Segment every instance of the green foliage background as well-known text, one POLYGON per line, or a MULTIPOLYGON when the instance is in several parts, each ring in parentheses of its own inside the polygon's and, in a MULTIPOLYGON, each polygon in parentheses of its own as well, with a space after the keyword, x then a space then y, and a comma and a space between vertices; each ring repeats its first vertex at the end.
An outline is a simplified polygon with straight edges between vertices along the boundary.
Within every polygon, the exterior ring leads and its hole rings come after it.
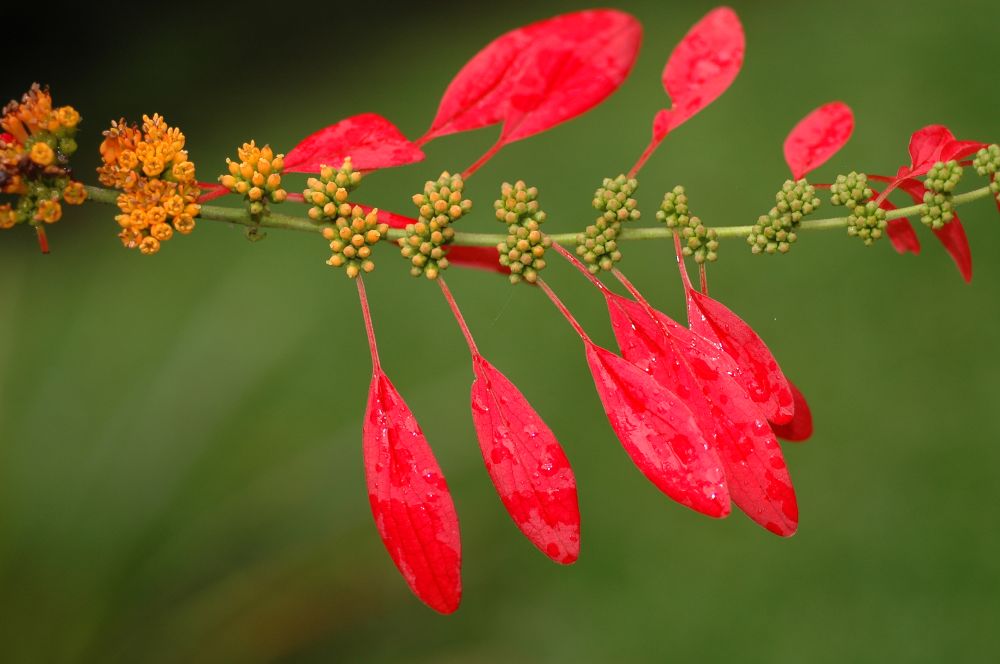
MULTIPOLYGON (((457 615, 442 618, 419 604, 396 573, 373 528, 363 481, 359 431, 370 367, 353 284, 323 264, 327 250, 319 237, 274 231, 260 243, 245 242, 241 230, 206 221, 151 259, 120 249, 110 207, 88 204, 50 229, 53 255, 40 256, 28 229, 0 233, 0 662, 394 662, 975 661, 997 652, 1000 603, 997 389, 1000 273, 1000 220, 989 201, 961 209, 975 253, 975 280, 966 286, 935 239, 921 228, 922 255, 898 256, 887 243, 870 250, 841 233, 804 234, 788 257, 754 258, 739 241, 724 241, 712 291, 755 326, 811 400, 818 430, 812 442, 785 447, 800 499, 802 526, 795 538, 779 541, 738 514, 716 523, 669 503, 633 469, 613 436, 590 383, 579 342, 541 293, 485 273, 453 270, 448 278, 484 353, 516 382, 559 435, 577 471, 584 524, 582 558, 570 569, 553 566, 520 536, 493 493, 473 435, 467 400, 471 373, 466 349, 436 287, 410 278, 391 246, 377 252, 379 269, 367 280, 386 369, 417 415, 449 479, 463 524, 465 600, 457 615)), ((251 137, 284 150, 315 129, 357 112, 382 112, 412 137, 426 129, 448 79, 479 48, 502 31, 579 5, 538 1, 479 5, 324 5, 156 11, 63 20, 44 49, 7 52, 2 95, 14 98, 34 80, 51 83, 57 103, 73 103, 84 115, 77 172, 92 183, 99 133, 112 118, 158 111, 184 130, 201 179, 212 179, 238 144, 251 137)), ((649 224, 663 191, 681 181, 699 215, 717 226, 748 223, 767 208, 786 174, 779 145, 793 123, 817 104, 841 98, 854 108, 859 124, 850 145, 815 177, 822 182, 853 168, 886 173, 905 161, 908 134, 925 123, 946 123, 962 138, 1000 140, 996 3, 850 2, 735 2, 749 36, 746 68, 725 97, 671 136, 643 173, 639 199, 649 224)), ((467 186, 478 210, 462 228, 497 232, 490 206, 500 181, 522 178, 540 187, 552 232, 579 229, 594 215, 588 201, 600 178, 628 168, 647 140, 652 114, 667 103, 658 78, 670 48, 711 5, 698 2, 618 2, 646 25, 640 61, 622 89, 596 110, 541 136, 508 147, 467 186)), ((497 135, 494 128, 433 142, 424 163, 370 176, 358 199, 403 213, 425 178, 470 164, 497 135)), ((623 267, 656 304, 680 318, 683 306, 668 243, 628 244, 623 267)), ((555 259, 548 278, 599 341, 613 343, 601 298, 573 271, 555 259)))

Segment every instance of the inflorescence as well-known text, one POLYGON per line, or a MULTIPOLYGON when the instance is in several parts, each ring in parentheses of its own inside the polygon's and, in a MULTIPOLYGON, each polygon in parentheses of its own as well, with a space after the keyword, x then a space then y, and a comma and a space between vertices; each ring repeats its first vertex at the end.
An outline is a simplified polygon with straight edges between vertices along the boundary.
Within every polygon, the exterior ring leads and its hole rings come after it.
POLYGON ((638 187, 638 180, 621 175, 614 179, 605 178, 601 187, 596 190, 593 200, 593 206, 601 213, 594 224, 590 225, 577 238, 577 253, 587 265, 590 272, 595 274, 603 270, 608 272, 623 257, 618 247, 618 238, 623 222, 636 221, 641 217, 636 200, 632 197, 638 187))
POLYGON ((455 233, 452 224, 471 210, 472 202, 462 197, 464 184, 461 175, 445 172, 435 181, 426 181, 423 193, 414 195, 412 199, 419 212, 419 221, 406 225, 406 236, 398 241, 402 256, 411 262, 410 274, 416 277, 422 274, 429 279, 436 279, 449 264, 446 256, 448 245, 453 241, 455 233))
POLYGON ((536 283, 539 272, 547 266, 544 257, 547 248, 551 246, 551 239, 541 232, 540 227, 547 215, 540 208, 537 200, 538 190, 534 187, 527 187, 523 181, 518 181, 512 185, 505 182, 501 188, 501 197, 494 204, 497 219, 508 226, 508 234, 505 240, 497 245, 500 265, 506 267, 510 270, 509 278, 512 284, 523 280, 529 283, 536 283))
POLYGON ((787 253, 792 245, 797 239, 797 230, 803 218, 820 206, 820 200, 815 194, 815 188, 803 178, 796 181, 786 180, 781 190, 775 194, 776 204, 768 213, 759 217, 747 239, 753 253, 762 254, 787 253))
POLYGON ((678 185, 665 194, 659 210, 655 213, 657 220, 666 223, 667 227, 680 234, 682 242, 682 251, 685 256, 693 256, 698 264, 717 261, 719 243, 716 231, 705 226, 699 217, 690 215, 687 197, 683 186, 678 185))
POLYGON ((226 158, 228 173, 219 177, 219 182, 232 193, 242 195, 248 203, 248 208, 251 215, 256 216, 263 214, 266 209, 268 202, 281 203, 287 199, 287 193, 281 186, 281 175, 284 165, 284 154, 275 155, 269 145, 258 147, 252 140, 238 149, 239 162, 226 158))

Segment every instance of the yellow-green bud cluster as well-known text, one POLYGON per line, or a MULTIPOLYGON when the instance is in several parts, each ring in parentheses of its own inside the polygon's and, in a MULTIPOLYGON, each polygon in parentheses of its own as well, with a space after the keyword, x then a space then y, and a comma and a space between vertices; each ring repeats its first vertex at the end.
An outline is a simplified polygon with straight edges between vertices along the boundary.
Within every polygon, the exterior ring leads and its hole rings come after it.
POLYGON ((455 232, 451 225, 471 210, 472 201, 462 198, 463 181, 460 175, 454 175, 444 172, 437 180, 426 182, 423 193, 414 195, 412 200, 419 210, 419 221, 406 227, 407 236, 399 240, 402 256, 411 262, 410 274, 416 277, 422 274, 429 279, 436 279, 442 270, 447 268, 446 247, 453 240, 455 232))
POLYGON ((955 160, 951 160, 947 162, 936 162, 928 172, 924 182, 925 186, 929 191, 950 195, 952 194, 960 181, 964 170, 962 166, 955 160))
POLYGON ((665 194, 659 210, 656 214, 656 218, 680 235, 682 242, 682 251, 685 256, 694 256, 697 263, 712 262, 717 261, 717 252, 719 245, 716 231, 705 227, 700 218, 690 215, 688 200, 683 186, 678 185, 665 194))
POLYGON ((952 199, 953 193, 961 178, 964 169, 955 159, 947 162, 936 162, 928 172, 923 185, 928 190, 924 193, 923 202, 919 212, 922 223, 937 231, 954 218, 952 199))
POLYGON ((923 198, 923 203, 920 207, 919 211, 921 222, 933 229, 940 229, 954 218, 953 208, 950 195, 931 191, 925 191, 923 198))
POLYGON ((284 154, 275 155, 269 145, 258 147, 252 140, 238 149, 239 162, 226 158, 229 173, 219 177, 220 183, 232 192, 243 196, 249 203, 249 210, 252 215, 259 215, 263 213, 267 202, 281 203, 287 199, 287 193, 281 186, 281 175, 284 165, 284 154))
POLYGON ((838 175, 835 181, 830 187, 831 197, 830 201, 833 206, 844 206, 852 210, 870 200, 874 194, 873 190, 868 186, 868 180, 866 174, 853 171, 847 175, 838 175))
POLYGON ((766 254, 786 253, 797 239, 796 230, 805 216, 811 213, 820 206, 820 200, 815 194, 815 188, 804 179, 798 181, 786 180, 781 189, 775 196, 776 204, 766 216, 761 214, 746 240, 754 254, 766 254))
POLYGON ((339 215, 334 219, 335 228, 327 227, 323 229, 323 237, 330 241, 330 247, 333 253, 326 263, 334 267, 343 267, 348 278, 356 278, 362 272, 371 272, 375 266, 370 257, 373 246, 379 242, 388 230, 388 224, 378 223, 378 210, 374 209, 365 214, 360 206, 345 203, 339 206, 339 215))
POLYGON ((997 177, 997 173, 1000 172, 1000 147, 996 144, 992 144, 987 147, 979 150, 973 162, 973 165, 979 175, 989 177, 990 179, 990 189, 1000 203, 1000 182, 997 177))
POLYGON ((501 188, 501 197, 494 204, 497 219, 508 226, 508 234, 505 240, 497 245, 500 265, 510 268, 509 280, 514 284, 523 280, 529 283, 536 283, 539 272, 547 265, 544 257, 546 249, 551 246, 551 241, 539 228, 546 218, 546 213, 540 209, 537 199, 538 192, 536 187, 527 187, 523 181, 518 181, 512 185, 505 182, 501 188))
POLYGON ((853 211, 849 214, 847 231, 849 236, 861 238, 866 246, 871 246, 877 240, 884 236, 887 224, 886 211, 873 201, 848 207, 853 211))
POLYGON ((349 156, 338 170, 324 164, 321 168, 319 178, 312 177, 307 180, 307 187, 303 193, 304 201, 312 206, 308 211, 308 216, 313 220, 318 222, 334 219, 341 215, 338 208, 347 203, 349 193, 358 187, 362 179, 361 173, 353 170, 349 156))
POLYGON ((577 236, 577 253, 587 265, 590 272, 595 274, 602 270, 611 270, 621 258, 621 253, 616 246, 622 223, 640 219, 640 214, 636 202, 632 197, 638 186, 637 180, 620 175, 614 179, 605 178, 601 187, 596 190, 592 205, 601 213, 593 225, 588 226, 585 231, 577 236))

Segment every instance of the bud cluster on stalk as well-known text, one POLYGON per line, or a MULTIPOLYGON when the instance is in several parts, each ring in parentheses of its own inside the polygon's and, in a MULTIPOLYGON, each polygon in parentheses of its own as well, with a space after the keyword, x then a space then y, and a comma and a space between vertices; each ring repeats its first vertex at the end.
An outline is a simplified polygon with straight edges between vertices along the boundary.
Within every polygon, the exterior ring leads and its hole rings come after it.
POLYGON ((610 271, 623 255, 618 248, 618 238, 623 222, 636 221, 641 217, 636 200, 632 197, 638 187, 638 180, 621 175, 613 179, 605 178, 601 187, 596 190, 592 205, 601 213, 594 223, 586 228, 577 238, 577 253, 586 264, 590 272, 595 274, 603 270, 610 271))
POLYGON ((238 149, 239 162, 226 158, 228 173, 219 177, 219 182, 231 192, 243 196, 248 203, 251 215, 262 215, 268 202, 279 203, 286 201, 287 193, 281 186, 281 173, 284 167, 284 154, 275 155, 269 145, 258 147, 252 140, 238 149))
POLYGON ((461 175, 445 172, 435 181, 426 181, 423 193, 414 195, 412 199, 419 211, 419 221, 406 225, 406 236, 399 240, 401 255, 411 262, 410 274, 415 277, 423 275, 429 279, 436 279, 441 271, 448 267, 447 248, 454 238, 455 232, 451 225, 471 210, 472 202, 461 197, 464 185, 461 175))
POLYGON ((509 278, 511 283, 517 283, 523 280, 529 283, 535 283, 541 270, 546 267, 545 252, 551 245, 551 240, 540 229, 541 224, 546 220, 546 213, 540 209, 537 199, 538 191, 536 187, 529 187, 521 180, 513 184, 503 183, 501 190, 501 197, 494 204, 497 220, 507 225, 508 234, 504 241, 498 244, 499 263, 510 270, 509 278))
POLYGON ((754 254, 763 254, 787 253, 797 238, 796 230, 804 217, 816 210, 821 204, 820 200, 815 194, 815 188, 803 178, 796 181, 786 179, 781 190, 775 194, 776 205, 765 215, 761 215, 753 226, 747 240, 754 254))
POLYGON ((684 256, 693 256, 698 264, 717 261, 719 244, 716 230, 705 227, 699 217, 690 215, 687 197, 683 186, 677 185, 670 191, 666 192, 659 210, 656 214, 657 221, 666 222, 666 226, 681 236, 682 244, 682 252, 684 256))
POLYGON ((838 175, 835 182, 831 185, 831 205, 847 207, 848 219, 847 231, 849 236, 861 238, 866 246, 871 246, 876 241, 884 236, 887 223, 885 210, 873 201, 874 191, 869 187, 867 174, 853 171, 846 175, 838 175))

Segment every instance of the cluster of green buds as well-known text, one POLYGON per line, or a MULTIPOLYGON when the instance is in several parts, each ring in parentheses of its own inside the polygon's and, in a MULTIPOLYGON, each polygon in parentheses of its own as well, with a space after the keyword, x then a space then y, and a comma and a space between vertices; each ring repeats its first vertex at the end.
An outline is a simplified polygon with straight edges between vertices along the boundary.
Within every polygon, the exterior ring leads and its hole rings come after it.
POLYGON ((324 165, 320 168, 319 178, 312 177, 307 180, 307 187, 303 193, 304 202, 311 205, 307 213, 310 219, 319 222, 332 219, 341 216, 339 212, 341 206, 347 203, 350 192, 359 187, 363 175, 353 169, 350 157, 347 157, 339 169, 324 165))
POLYGON ((508 234, 505 240, 497 245, 500 264, 510 269, 509 279, 513 284, 523 280, 529 283, 536 283, 539 272, 547 265, 544 257, 546 249, 551 246, 551 239, 541 232, 540 227, 546 218, 545 212, 540 209, 537 199, 538 191, 536 187, 527 187, 523 181, 518 181, 512 185, 505 182, 501 188, 501 197, 494 204, 497 219, 508 226, 508 234))
POLYGON ((776 204, 767 215, 761 215, 753 226, 747 240, 754 254, 763 254, 787 253, 797 238, 796 230, 805 216, 811 213, 820 206, 820 200, 815 194, 815 188, 803 178, 796 181, 786 180, 781 189, 775 196, 776 204))
POLYGON ((920 218, 924 224, 936 230, 941 228, 954 218, 952 202, 953 193, 963 174, 963 168, 955 159, 947 162, 936 162, 928 172, 923 185, 927 189, 923 197, 923 203, 920 208, 920 218))
POLYGON ((838 175, 831 187, 831 205, 847 207, 848 213, 847 235, 862 239, 866 246, 872 246, 876 241, 884 236, 887 223, 885 210, 873 201, 874 191, 869 187, 867 174, 852 172, 846 175, 838 175))
POLYGON ((326 262, 333 267, 343 267, 347 276, 354 279, 362 272, 371 272, 375 267, 371 257, 372 247, 378 243, 388 230, 388 224, 378 223, 378 209, 373 209, 366 214, 360 206, 344 203, 338 207, 338 215, 333 221, 335 228, 327 227, 323 229, 323 237, 330 241, 330 249, 334 252, 326 262))
POLYGON ((973 165, 979 175, 990 178, 990 186, 991 190, 1000 202, 1000 183, 997 179, 997 173, 1000 172, 1000 147, 996 144, 992 144, 987 147, 979 150, 974 158, 973 165))
POLYGON ((682 251, 685 256, 694 256, 697 263, 712 262, 717 260, 717 253, 719 245, 716 230, 705 227, 698 217, 689 215, 688 199, 682 186, 678 185, 665 194, 659 210, 656 214, 656 218, 680 235, 682 242, 682 251))
POLYGON ((451 225, 471 210, 472 201, 462 198, 463 182, 461 175, 445 172, 435 181, 427 181, 423 193, 414 195, 412 200, 419 210, 419 221, 406 225, 406 236, 399 240, 402 256, 411 262, 410 274, 416 277, 422 274, 429 279, 436 279, 442 270, 448 267, 446 255, 447 246, 453 240, 455 232, 451 225))
POLYGON ((233 193, 242 195, 248 203, 251 215, 262 215, 268 202, 279 203, 286 201, 287 193, 281 186, 281 175, 284 165, 284 154, 275 155, 269 145, 258 147, 252 140, 238 149, 239 162, 226 158, 229 173, 219 177, 219 183, 233 193))
POLYGON ((593 207, 602 213, 593 224, 587 227, 584 232, 577 236, 577 253, 587 265, 590 272, 595 274, 602 270, 611 270, 622 257, 617 245, 622 223, 628 221, 636 221, 641 217, 636 202, 632 197, 638 186, 637 180, 620 175, 614 179, 605 178, 601 187, 596 190, 593 202, 593 207))

